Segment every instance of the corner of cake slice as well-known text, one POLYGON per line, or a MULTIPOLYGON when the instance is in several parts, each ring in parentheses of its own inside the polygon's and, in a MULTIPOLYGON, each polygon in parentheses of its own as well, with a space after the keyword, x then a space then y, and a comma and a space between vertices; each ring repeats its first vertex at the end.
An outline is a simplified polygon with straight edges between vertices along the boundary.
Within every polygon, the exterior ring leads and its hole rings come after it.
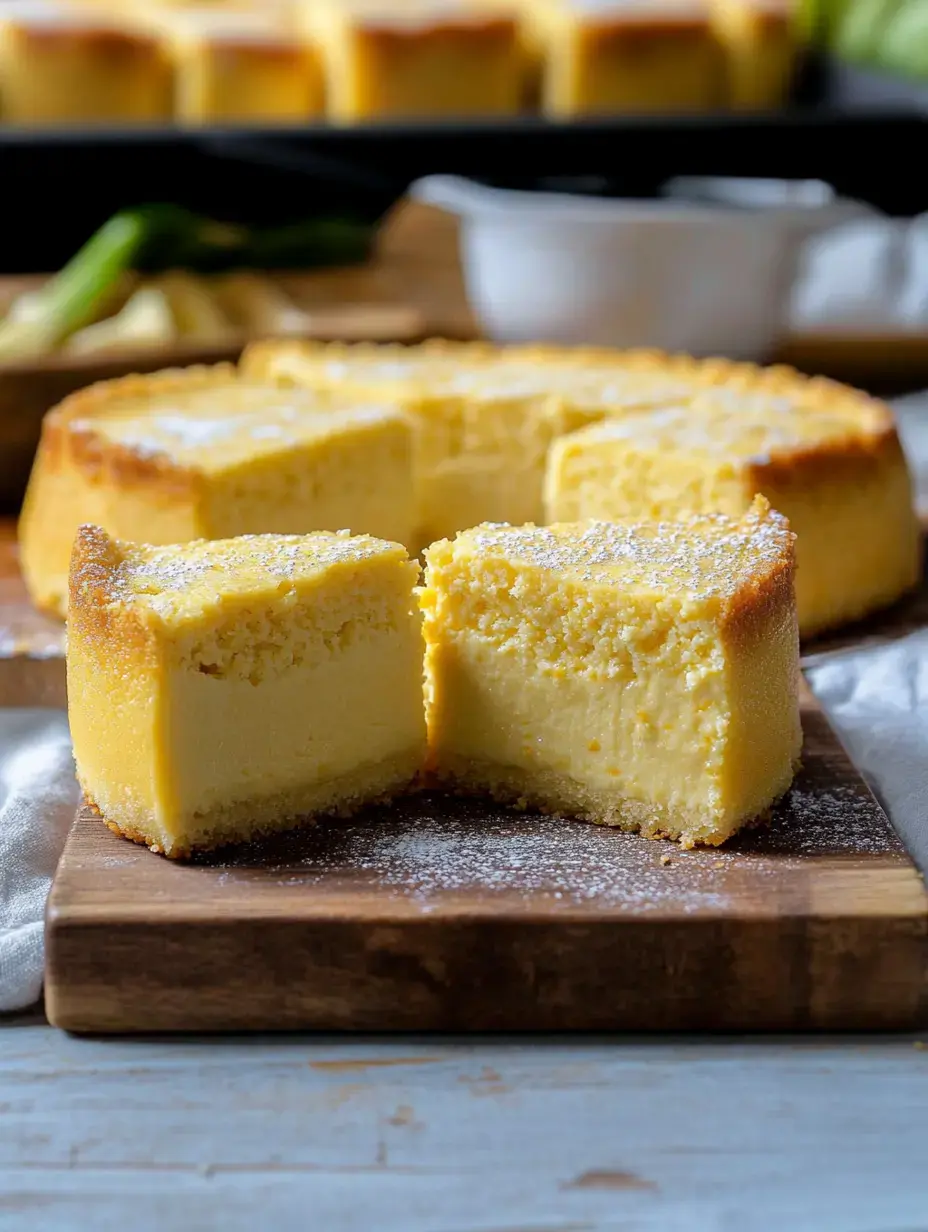
POLYGON ((160 545, 249 534, 350 530, 406 543, 413 539, 414 511, 411 429, 402 414, 389 406, 340 400, 298 389, 286 390, 240 378, 229 364, 118 378, 74 393, 47 414, 20 521, 19 534, 24 577, 35 606, 61 616, 66 615, 70 552, 77 529, 83 523, 98 525, 118 539, 160 545))
POLYGON ((586 522, 545 527, 484 524, 428 549, 423 592, 430 773, 437 782, 464 790, 487 792, 500 800, 679 841, 685 846, 719 844, 747 823, 762 816, 791 784, 802 746, 798 698, 799 666, 792 534, 786 521, 760 496, 740 519, 709 513, 684 522, 586 522))
POLYGON ((114 831, 174 858, 286 829, 315 814, 345 814, 410 786, 425 757, 421 620, 414 593, 419 571, 402 546, 365 536, 320 532, 303 536, 265 535, 154 548, 115 541, 99 528, 86 525, 79 530, 72 557, 67 661, 69 714, 77 771, 86 798, 114 831))

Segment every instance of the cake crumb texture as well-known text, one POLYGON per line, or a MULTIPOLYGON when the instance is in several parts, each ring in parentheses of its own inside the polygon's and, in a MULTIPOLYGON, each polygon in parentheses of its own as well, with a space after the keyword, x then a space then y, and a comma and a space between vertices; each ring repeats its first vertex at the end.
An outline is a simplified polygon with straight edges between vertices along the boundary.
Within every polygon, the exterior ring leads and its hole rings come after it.
POLYGON ((421 768, 425 754, 421 619, 413 594, 419 571, 402 546, 363 536, 319 532, 308 536, 254 536, 157 548, 123 543, 88 525, 77 535, 72 562, 67 660, 69 713, 78 777, 84 792, 112 829, 173 858, 256 837, 322 814, 345 815, 408 787, 421 768))
POLYGON ((500 801, 571 815, 655 837, 672 837, 687 846, 718 843, 763 814, 789 787, 799 758, 798 641, 793 580, 793 537, 786 522, 760 496, 740 520, 706 514, 686 523, 583 523, 536 527, 481 526, 434 545, 426 552, 426 577, 420 600, 425 619, 429 770, 435 781, 458 790, 487 792, 500 801))

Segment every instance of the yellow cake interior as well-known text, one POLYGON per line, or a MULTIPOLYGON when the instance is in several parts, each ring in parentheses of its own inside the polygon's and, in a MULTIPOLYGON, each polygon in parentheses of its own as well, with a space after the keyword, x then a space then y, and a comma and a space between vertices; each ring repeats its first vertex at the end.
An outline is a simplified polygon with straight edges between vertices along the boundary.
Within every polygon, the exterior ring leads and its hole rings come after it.
POLYGON ((784 520, 760 497, 740 520, 705 514, 686 524, 584 522, 543 528, 482 525, 429 548, 421 602, 425 616, 429 767, 438 781, 468 790, 487 791, 506 801, 693 843, 718 843, 765 810, 788 789, 799 756, 798 639, 792 581, 792 537, 784 520))
POLYGON ((143 547, 115 542, 99 529, 84 527, 77 538, 72 565, 68 658, 69 715, 78 774, 83 790, 113 829, 172 857, 255 837, 319 813, 344 812, 407 787, 423 763, 425 733, 421 687, 422 642, 413 589, 419 572, 400 545, 349 535, 257 536, 162 547, 143 547))

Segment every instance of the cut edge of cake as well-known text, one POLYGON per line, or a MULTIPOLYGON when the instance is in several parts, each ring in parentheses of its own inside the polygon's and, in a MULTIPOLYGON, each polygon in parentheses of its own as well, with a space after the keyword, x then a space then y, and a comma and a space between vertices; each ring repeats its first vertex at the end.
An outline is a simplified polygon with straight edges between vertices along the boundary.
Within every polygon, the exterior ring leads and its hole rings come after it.
MULTIPOLYGON (((534 717, 545 694, 552 714, 558 705, 555 693, 570 690, 571 671, 558 666, 551 672, 558 682, 535 690, 532 674, 513 649, 519 629, 511 628, 508 647, 498 650, 478 626, 463 630, 462 645, 444 622, 442 580, 435 581, 439 569, 453 563, 461 539, 488 530, 501 533, 565 528, 478 528, 434 545, 426 553, 426 583, 420 592, 426 643, 426 705, 429 728, 428 783, 465 794, 487 793, 500 803, 612 826, 650 838, 672 838, 685 847, 720 844, 744 827, 763 820, 789 789, 799 764, 802 740, 798 704, 799 660, 793 584, 793 537, 787 524, 760 496, 740 521, 713 515, 692 522, 721 521, 768 537, 768 569, 748 578, 716 609, 727 703, 735 725, 728 738, 734 756, 746 770, 740 805, 716 810, 675 806, 627 794, 595 782, 544 764, 514 764, 493 755, 479 756, 453 748, 457 733, 464 729, 466 743, 484 738, 461 727, 460 708, 469 698, 486 711, 481 722, 489 728, 495 716, 500 726, 485 735, 495 750, 511 739, 524 740, 527 762, 537 762, 542 744, 550 743, 551 729, 542 737, 533 733, 530 704, 520 700, 536 690, 534 717), (519 669, 519 684, 499 695, 484 694, 479 675, 496 652, 510 656, 519 669), (772 680, 780 692, 766 709, 757 692, 757 679, 772 680), (766 765, 765 739, 778 739, 776 765, 766 765)), ((608 745, 607 733, 590 730, 588 749, 596 758, 608 745)), ((664 528, 672 533, 693 533, 678 523, 664 528)), ((475 581, 471 578, 456 592, 459 598, 475 581)), ((613 772, 619 780, 625 772, 618 764, 613 772)), ((633 530, 648 524, 625 522, 633 530)), ((563 712, 558 725, 570 722, 563 712)))
POLYGON ((176 860, 294 829, 323 817, 344 817, 417 788, 426 750, 426 729, 421 697, 421 619, 413 593, 419 570, 402 546, 372 538, 319 532, 306 536, 253 536, 227 541, 203 541, 154 549, 115 540, 99 527, 81 527, 72 554, 68 657, 69 709, 78 779, 86 802, 115 833, 176 860), (290 756, 307 757, 305 776, 272 791, 247 790, 261 776, 252 768, 227 799, 196 812, 183 805, 225 787, 230 748, 246 750, 263 742, 277 755, 274 737, 262 735, 261 716, 244 703, 268 710, 266 725, 280 724, 308 682, 323 692, 338 687, 339 662, 300 660, 301 602, 313 634, 311 592, 317 585, 331 602, 330 570, 341 570, 347 619, 343 645, 338 630, 326 631, 320 646, 337 661, 339 655, 365 658, 364 670, 343 674, 342 714, 335 704, 293 717, 290 756), (158 576, 183 578, 183 567, 205 549, 209 558, 227 553, 234 571, 236 556, 266 549, 275 566, 284 566, 281 581, 273 571, 266 585, 237 594, 231 585, 204 614, 202 634, 197 611, 158 607, 158 576), (350 612, 370 597, 356 578, 368 563, 385 595, 380 623, 351 619, 350 612), (297 541, 324 554, 320 568, 292 581, 286 575, 297 541), (312 772, 313 757, 303 752, 303 734, 344 764, 337 770, 312 772), (228 717, 244 731, 225 731, 213 752, 213 780, 194 763, 198 754, 209 761, 210 741, 228 717), (142 583, 137 595, 126 589, 119 576, 131 557, 142 583), (295 625, 288 646, 267 616, 275 612, 295 625), (358 759, 346 752, 344 725, 357 722, 358 759), (242 675, 235 656, 248 653, 256 661, 251 675, 242 675), (218 634, 227 635, 223 658, 210 654, 218 634), (183 722, 192 723, 189 749, 178 734, 183 722), (264 631, 264 641, 255 644, 248 631, 257 623, 264 631), (111 720, 118 724, 120 740, 110 739, 104 729, 111 720), (376 700, 378 663, 382 671, 380 704, 376 700), (379 734, 383 749, 366 757, 379 734), (275 698, 260 700, 261 685, 270 689, 275 698))

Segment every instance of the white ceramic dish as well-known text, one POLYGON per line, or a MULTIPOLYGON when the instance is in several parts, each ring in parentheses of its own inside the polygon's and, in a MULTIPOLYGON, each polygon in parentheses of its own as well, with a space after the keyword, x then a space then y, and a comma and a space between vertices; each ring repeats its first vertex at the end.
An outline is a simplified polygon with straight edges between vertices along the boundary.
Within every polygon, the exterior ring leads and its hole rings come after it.
POLYGON ((433 176, 417 182, 410 191, 414 199, 449 210, 461 219, 461 253, 470 304, 487 336, 499 341, 537 341, 626 347, 653 346, 696 354, 759 360, 769 359, 784 331, 792 288, 804 241, 838 223, 870 213, 865 207, 836 199, 828 186, 811 180, 788 186, 770 181, 681 180, 668 186, 671 196, 657 200, 612 199, 494 189, 453 176, 433 176))

